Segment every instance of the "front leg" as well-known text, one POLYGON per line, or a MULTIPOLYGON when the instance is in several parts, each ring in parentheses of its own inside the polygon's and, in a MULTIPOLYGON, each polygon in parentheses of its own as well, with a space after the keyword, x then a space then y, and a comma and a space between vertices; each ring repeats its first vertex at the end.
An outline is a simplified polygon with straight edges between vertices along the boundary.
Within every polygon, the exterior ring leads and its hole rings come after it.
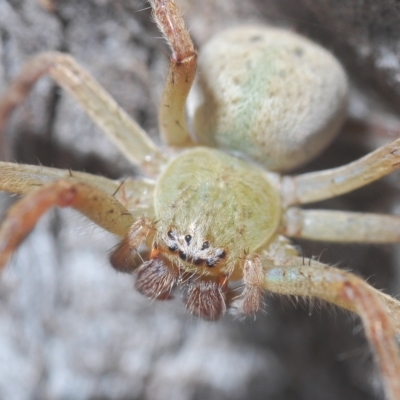
POLYGON ((272 293, 309 298, 314 298, 326 301, 356 313, 361 317, 365 330, 366 336, 371 346, 382 377, 387 398, 391 400, 400 399, 400 357, 396 335, 395 325, 399 325, 398 311, 399 303, 393 299, 388 302, 388 297, 370 286, 361 279, 350 273, 310 260, 297 257, 286 265, 278 265, 267 268, 264 274, 264 288, 272 293))
POLYGON ((153 17, 168 43, 172 51, 169 70, 162 96, 159 111, 159 125, 160 131, 165 141, 168 145, 182 148, 192 146, 194 143, 190 136, 186 121, 185 111, 186 109, 186 99, 195 77, 197 61, 197 52, 194 47, 188 31, 185 27, 183 19, 178 9, 172 0, 150 0, 153 10, 153 17))
POLYGON ((134 222, 134 216, 112 196, 98 187, 71 179, 63 179, 42 186, 29 193, 10 208, 0 229, 0 269, 4 266, 11 254, 31 230, 42 215, 52 207, 72 207, 86 216, 98 225, 112 233, 122 237, 125 236, 134 222))

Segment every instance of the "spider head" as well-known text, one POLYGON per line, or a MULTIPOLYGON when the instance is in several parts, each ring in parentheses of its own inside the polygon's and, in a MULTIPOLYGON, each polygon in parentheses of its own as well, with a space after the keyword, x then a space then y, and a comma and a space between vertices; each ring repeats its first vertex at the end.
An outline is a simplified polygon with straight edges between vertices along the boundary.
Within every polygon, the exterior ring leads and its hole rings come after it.
POLYGON ((196 232, 181 232, 173 227, 168 227, 165 231, 160 233, 155 238, 149 260, 143 263, 137 270, 136 289, 146 296, 160 300, 170 299, 172 290, 175 284, 182 286, 185 292, 186 306, 192 314, 208 320, 215 320, 225 313, 226 304, 227 277, 222 268, 226 263, 226 253, 225 249, 214 246, 212 242, 196 232))
POLYGON ((145 263, 139 270, 136 282, 136 288, 142 293, 161 300, 165 299, 166 290, 170 293, 172 286, 176 283, 184 289, 185 295, 185 303, 190 313, 204 319, 214 321, 224 314, 226 307, 226 296, 228 277, 224 272, 224 267, 227 262, 227 253, 225 249, 214 245, 212 240, 208 239, 197 230, 193 229, 179 229, 170 225, 156 236, 150 257, 150 261, 145 263), (151 291, 147 292, 147 285, 151 291), (148 279, 149 275, 153 279, 148 279))
POLYGON ((111 255, 110 260, 115 269, 124 272, 136 272, 137 276, 135 286, 138 291, 148 297, 160 300, 167 300, 171 298, 171 292, 176 285, 182 286, 185 292, 186 306, 192 314, 208 320, 216 320, 226 311, 227 274, 225 270, 229 262, 229 252, 225 248, 216 246, 211 234, 205 234, 205 228, 193 223, 178 227, 173 224, 166 224, 157 230, 151 225, 149 229, 145 229, 150 221, 142 218, 133 225, 128 236, 115 248, 111 255), (143 241, 145 237, 150 237, 152 242, 150 254, 148 260, 138 265, 136 258, 140 258, 136 250, 138 241, 143 241), (135 253, 139 257, 134 257, 135 253))
POLYGON ((169 227, 161 236, 160 247, 165 253, 168 259, 183 269, 200 274, 211 275, 220 275, 220 268, 224 263, 226 256, 226 249, 214 246, 212 242, 196 232, 179 232, 175 227, 169 227))

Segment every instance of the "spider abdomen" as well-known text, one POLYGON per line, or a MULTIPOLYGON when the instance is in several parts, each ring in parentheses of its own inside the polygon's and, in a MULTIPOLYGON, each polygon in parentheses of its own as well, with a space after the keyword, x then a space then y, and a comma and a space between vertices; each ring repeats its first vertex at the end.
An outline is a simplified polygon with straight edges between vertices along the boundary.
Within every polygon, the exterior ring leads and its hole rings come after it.
POLYGON ((280 29, 268 27, 253 27, 249 26, 224 31, 214 37, 200 50, 198 64, 199 73, 189 97, 188 110, 196 138, 200 144, 242 153, 273 171, 287 171, 307 162, 320 153, 332 140, 341 126, 345 116, 348 85, 346 75, 340 64, 331 53, 316 44, 297 34, 280 29))

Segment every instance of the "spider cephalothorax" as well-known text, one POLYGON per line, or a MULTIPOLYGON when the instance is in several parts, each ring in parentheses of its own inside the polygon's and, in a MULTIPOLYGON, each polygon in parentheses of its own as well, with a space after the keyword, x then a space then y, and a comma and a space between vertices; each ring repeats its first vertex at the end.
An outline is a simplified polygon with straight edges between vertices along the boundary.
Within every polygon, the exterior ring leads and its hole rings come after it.
MULTIPOLYGON (((200 147, 182 153, 169 164, 157 182, 155 193, 155 210, 157 222, 153 228, 147 219, 141 218, 130 231, 127 239, 122 243, 129 242, 131 250, 155 231, 150 259, 139 268, 136 286, 141 292, 153 298, 162 299, 168 298, 172 288, 177 282, 186 285, 190 283, 189 300, 193 292, 198 298, 199 309, 194 308, 192 301, 188 300, 186 304, 191 304, 190 311, 207 319, 217 319, 221 314, 211 310, 213 304, 210 300, 210 312, 208 316, 201 305, 207 302, 206 298, 211 291, 222 294, 214 297, 219 302, 214 306, 221 312, 226 308, 219 303, 224 302, 228 279, 237 280, 241 275, 247 252, 253 252, 267 245, 273 237, 279 222, 279 197, 271 182, 272 177, 259 173, 259 168, 215 150, 200 147), (195 161, 197 168, 192 168, 195 161), (193 289, 197 284, 198 290, 193 289)), ((111 260, 122 260, 118 251, 122 251, 129 258, 129 252, 123 247, 112 254, 111 260)), ((259 299, 246 313, 253 314, 260 308, 259 299)), ((117 261, 112 263, 118 270, 126 270, 126 260, 120 268, 117 261)), ((249 275, 257 272, 250 270, 249 275)))

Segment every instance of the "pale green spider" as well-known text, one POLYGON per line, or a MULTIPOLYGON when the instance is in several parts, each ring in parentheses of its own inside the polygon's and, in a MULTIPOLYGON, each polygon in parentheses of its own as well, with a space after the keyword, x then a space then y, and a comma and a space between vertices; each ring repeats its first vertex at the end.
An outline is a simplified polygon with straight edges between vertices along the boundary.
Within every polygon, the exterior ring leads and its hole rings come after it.
MULTIPOLYGON (((260 307, 262 289, 277 293, 320 298, 359 313, 363 320, 382 373, 389 398, 398 398, 399 390, 397 379, 400 369, 394 330, 399 328, 397 319, 398 302, 373 289, 351 274, 298 257, 293 247, 281 235, 338 241, 397 242, 397 217, 301 210, 290 206, 315 201, 345 193, 381 177, 396 168, 396 142, 349 166, 321 173, 282 178, 219 151, 201 148, 181 153, 178 149, 195 145, 187 132, 184 112, 185 100, 195 74, 196 52, 172 2, 152 2, 156 19, 173 51, 170 71, 160 108, 160 129, 167 144, 175 149, 165 156, 148 138, 79 67, 69 57, 59 54, 40 55, 28 65, 4 99, 2 119, 24 96, 30 85, 42 74, 47 72, 78 99, 89 114, 113 139, 127 157, 153 179, 163 172, 157 183, 143 179, 127 180, 123 184, 81 173, 3 163, 1 189, 15 193, 29 194, 10 210, 2 228, 2 265, 44 211, 53 206, 72 206, 109 231, 124 239, 111 258, 115 268, 129 272, 137 267, 131 263, 131 255, 143 241, 151 250, 150 259, 138 269, 137 289, 153 298, 167 298, 176 283, 187 289, 187 306, 192 313, 208 319, 217 319, 229 305, 241 313, 253 315, 260 307), (226 282, 242 278, 245 285, 243 295, 233 300, 226 282), (164 168, 169 159, 175 160, 164 168)), ((306 161, 328 143, 340 124, 345 100, 346 82, 341 69, 329 55, 302 39, 278 31, 247 31, 228 33, 208 47, 213 57, 219 52, 218 62, 235 57, 228 43, 243 41, 250 56, 240 70, 239 62, 234 63, 234 74, 225 66, 226 76, 220 74, 222 67, 216 62, 207 61, 207 49, 200 64, 203 82, 191 99, 189 109, 199 142, 217 145, 235 152, 241 151, 277 170, 287 169, 306 161), (329 70, 330 81, 323 75, 309 75, 316 97, 306 95, 296 110, 275 108, 276 117, 271 123, 282 120, 289 136, 303 123, 315 127, 301 140, 300 147, 291 139, 294 150, 288 147, 287 138, 272 151, 266 163, 261 155, 270 150, 271 142, 264 143, 258 123, 273 106, 264 111, 252 101, 241 103, 242 95, 255 95, 263 82, 269 82, 268 90, 280 100, 282 89, 275 77, 289 80, 292 96, 300 96, 295 85, 297 74, 306 79, 300 62, 315 51, 323 64, 312 64, 312 69, 329 70), (272 70, 249 76, 243 70, 257 68, 258 56, 253 59, 249 49, 252 43, 256 47, 271 37, 285 50, 272 70), (297 58, 298 64, 281 74, 280 63, 289 55, 297 58), (217 96, 225 90, 229 108, 225 110, 217 96), (244 108, 246 118, 236 118, 244 108), (315 120, 315 110, 320 126, 310 124, 315 120), (228 126, 235 121, 241 130, 228 126), (246 137, 239 136, 250 127, 246 137), (291 46, 278 41, 290 40, 291 46), (333 103, 326 103, 318 93, 333 103), (322 131, 326 136, 313 135, 322 131)), ((262 54, 261 64, 268 67, 273 61, 262 54)))

